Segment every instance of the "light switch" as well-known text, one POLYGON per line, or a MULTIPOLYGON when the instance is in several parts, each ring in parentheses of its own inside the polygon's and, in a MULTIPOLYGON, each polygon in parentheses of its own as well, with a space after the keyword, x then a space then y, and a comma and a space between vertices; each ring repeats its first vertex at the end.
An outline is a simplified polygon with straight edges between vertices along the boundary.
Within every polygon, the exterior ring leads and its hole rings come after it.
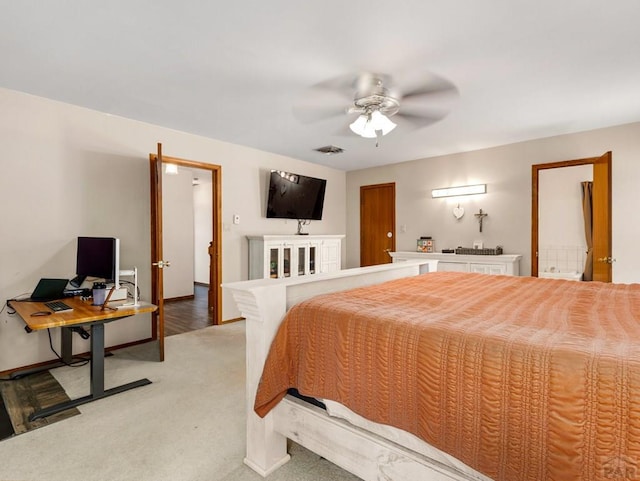
POLYGON ((240 224, 240 216, 238 214, 234 214, 233 217, 233 224, 237 225, 240 224))

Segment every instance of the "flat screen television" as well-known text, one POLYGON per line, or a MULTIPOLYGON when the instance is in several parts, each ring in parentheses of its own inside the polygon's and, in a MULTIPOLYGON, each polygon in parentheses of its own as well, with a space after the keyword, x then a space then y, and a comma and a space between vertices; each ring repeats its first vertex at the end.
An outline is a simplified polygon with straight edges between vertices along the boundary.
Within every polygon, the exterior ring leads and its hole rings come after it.
POLYGON ((326 185, 326 180, 282 171, 272 170, 270 176, 266 218, 281 218, 303 220, 321 220, 322 216, 326 185))
POLYGON ((77 252, 76 277, 71 281, 72 285, 80 285, 86 277, 99 278, 109 281, 117 281, 119 276, 119 239, 108 237, 78 237, 77 242, 77 252))

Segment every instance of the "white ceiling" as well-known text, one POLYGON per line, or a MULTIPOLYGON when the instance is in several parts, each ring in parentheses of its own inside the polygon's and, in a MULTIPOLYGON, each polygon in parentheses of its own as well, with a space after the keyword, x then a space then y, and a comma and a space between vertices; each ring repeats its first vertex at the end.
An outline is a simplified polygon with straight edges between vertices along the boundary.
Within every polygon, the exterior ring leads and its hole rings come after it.
POLYGON ((640 120, 640 0, 468 0, 434 1, 328 0, 240 0, 224 2, 213 0, 46 0, 0 1, 0 86, 113 114, 347 170, 476 149, 640 120), (329 78, 365 71, 382 72, 401 79, 427 70, 452 81, 460 93, 449 115, 439 122, 418 130, 400 126, 375 146, 375 141, 344 133, 348 115, 312 124, 302 123, 293 115, 293 109, 310 87, 329 78), (326 156, 312 149, 332 144, 346 149, 342 155, 326 156))

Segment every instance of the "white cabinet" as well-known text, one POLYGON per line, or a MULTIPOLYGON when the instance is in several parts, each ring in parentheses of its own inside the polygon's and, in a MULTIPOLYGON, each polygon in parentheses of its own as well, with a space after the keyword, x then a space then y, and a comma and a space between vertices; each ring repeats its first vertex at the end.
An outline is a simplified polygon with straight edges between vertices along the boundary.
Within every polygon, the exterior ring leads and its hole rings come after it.
POLYGON ((503 263, 498 264, 476 263, 471 262, 467 265, 469 265, 469 272, 481 273, 486 274, 507 274, 507 265, 503 263))
POLYGON ((321 272, 331 272, 341 269, 341 255, 343 235, 320 235, 316 236, 306 235, 302 236, 298 235, 289 236, 285 235, 265 235, 261 236, 248 236, 249 244, 249 279, 294 277, 315 274, 321 272))
POLYGON ((394 262, 400 262, 412 259, 425 259, 438 260, 437 271, 474 272, 488 274, 519 275, 519 263, 522 256, 513 254, 491 255, 469 255, 453 254, 412 252, 408 251, 406 252, 394 252, 390 253, 394 262))
POLYGON ((320 271, 321 273, 336 271, 341 269, 341 239, 330 239, 325 241, 321 242, 320 247, 321 251, 320 252, 320 271))

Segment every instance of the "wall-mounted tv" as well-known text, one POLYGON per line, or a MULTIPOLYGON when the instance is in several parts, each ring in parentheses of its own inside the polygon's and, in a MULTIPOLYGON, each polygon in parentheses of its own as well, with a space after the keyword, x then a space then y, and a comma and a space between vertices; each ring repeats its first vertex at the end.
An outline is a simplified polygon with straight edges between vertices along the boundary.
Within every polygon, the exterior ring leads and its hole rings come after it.
POLYGON ((271 170, 270 176, 266 218, 280 218, 304 220, 321 220, 322 216, 326 184, 326 180, 276 170, 271 170))

